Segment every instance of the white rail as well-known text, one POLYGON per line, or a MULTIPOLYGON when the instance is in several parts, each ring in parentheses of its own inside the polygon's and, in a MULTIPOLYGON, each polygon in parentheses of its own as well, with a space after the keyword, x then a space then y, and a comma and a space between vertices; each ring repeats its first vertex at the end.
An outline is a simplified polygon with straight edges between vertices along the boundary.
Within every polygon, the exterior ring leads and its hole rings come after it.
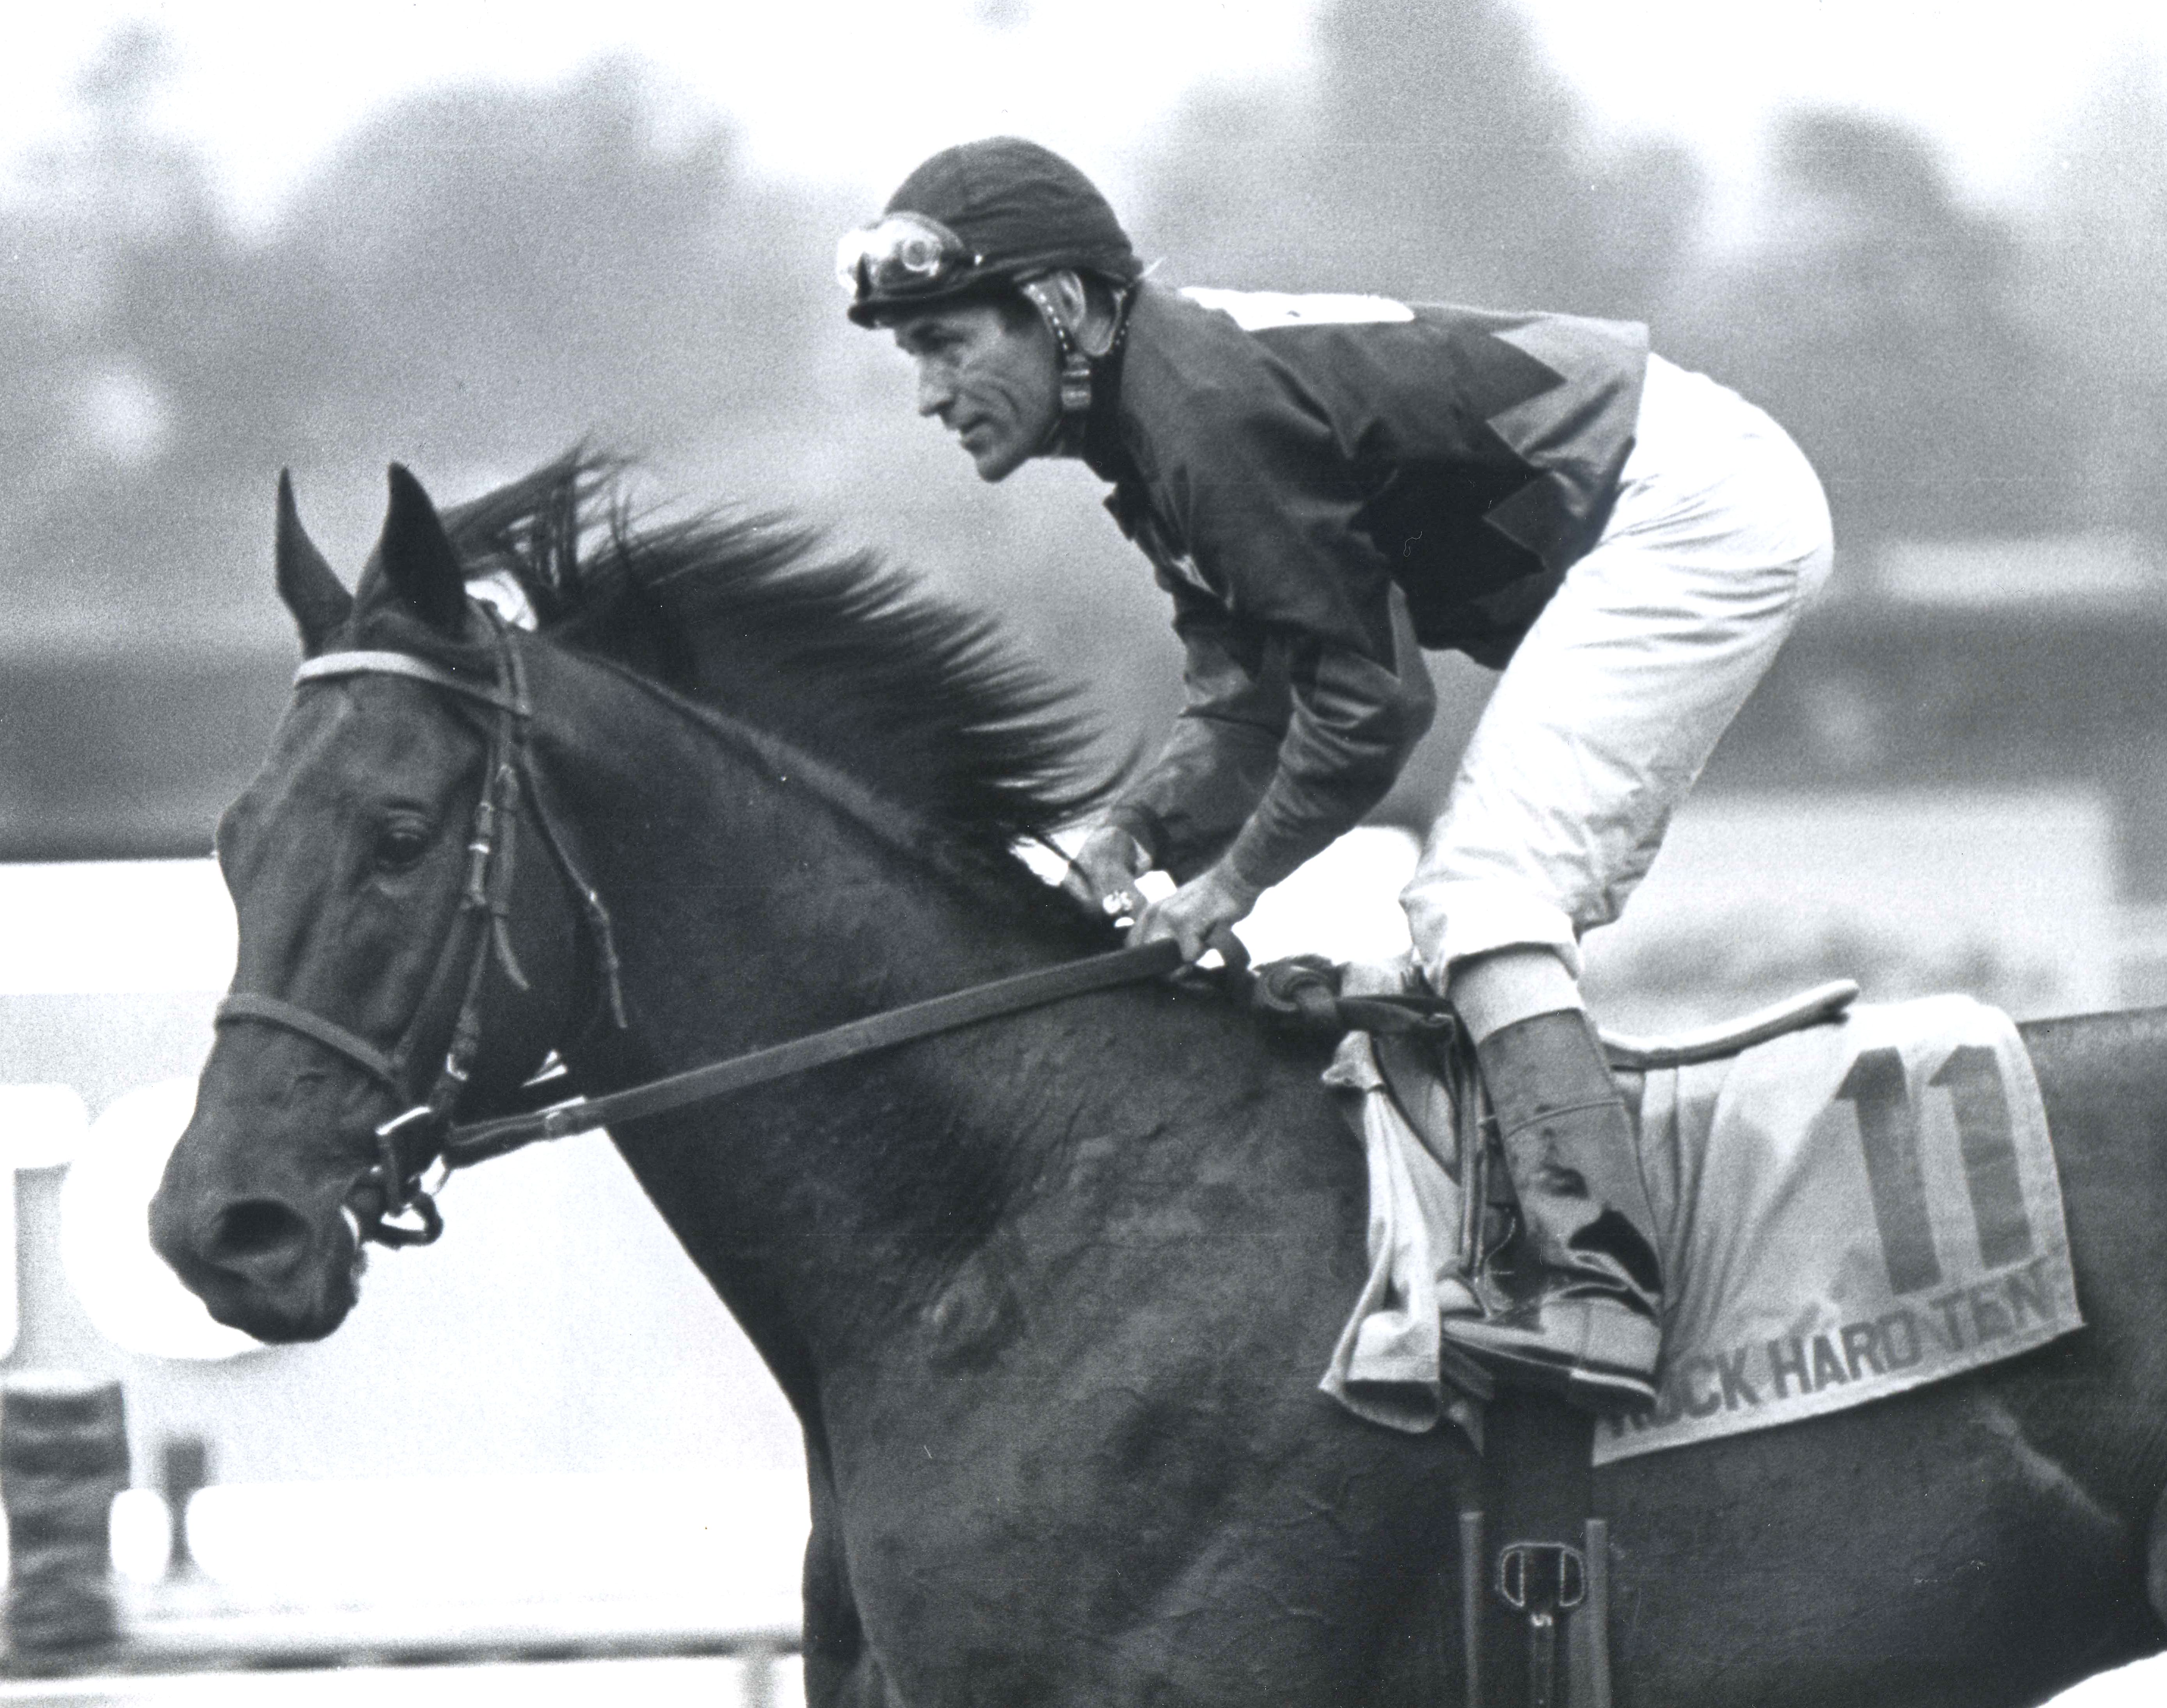
POLYGON ((761 1708, 775 1701, 774 1670, 779 1659, 798 1652, 801 1636, 796 1628, 729 1626, 695 1620, 628 1617, 621 1607, 550 1605, 491 1610, 464 1609, 441 1615, 412 1608, 253 1612, 139 1617, 114 1645, 67 1656, 0 1657, 0 1702, 114 1700, 103 1687, 157 1675, 323 1671, 367 1667, 466 1666, 590 1661, 732 1658, 743 1663, 741 1700, 761 1708))

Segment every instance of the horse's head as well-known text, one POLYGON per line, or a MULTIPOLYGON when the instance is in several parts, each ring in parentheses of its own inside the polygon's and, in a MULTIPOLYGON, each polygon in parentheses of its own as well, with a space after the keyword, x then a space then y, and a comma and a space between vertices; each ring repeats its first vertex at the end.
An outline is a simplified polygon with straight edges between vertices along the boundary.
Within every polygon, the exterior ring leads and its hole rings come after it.
POLYGON ((304 532, 282 476, 276 543, 277 579, 308 656, 262 771, 220 822, 216 847, 240 924, 238 965, 195 1106, 150 1210, 153 1244, 219 1319, 271 1341, 320 1338, 338 1326, 356 1299, 363 1235, 402 1244, 433 1233, 433 1207, 411 1190, 444 1119, 507 1097, 565 1033, 585 979, 580 920, 531 788, 523 671, 512 636, 468 597, 459 555, 419 483, 395 465, 384 533, 356 597, 349 596, 304 532), (402 1238, 401 1212, 431 1219, 402 1238))

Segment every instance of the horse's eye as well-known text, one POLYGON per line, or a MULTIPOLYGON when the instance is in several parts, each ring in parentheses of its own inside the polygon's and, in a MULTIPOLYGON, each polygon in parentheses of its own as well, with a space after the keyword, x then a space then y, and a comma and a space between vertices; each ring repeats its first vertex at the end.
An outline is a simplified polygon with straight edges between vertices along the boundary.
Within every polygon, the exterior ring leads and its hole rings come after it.
POLYGON ((425 826, 412 822, 400 821, 385 825, 378 833, 372 856, 374 866, 382 872, 404 872, 417 863, 428 849, 430 838, 425 826))

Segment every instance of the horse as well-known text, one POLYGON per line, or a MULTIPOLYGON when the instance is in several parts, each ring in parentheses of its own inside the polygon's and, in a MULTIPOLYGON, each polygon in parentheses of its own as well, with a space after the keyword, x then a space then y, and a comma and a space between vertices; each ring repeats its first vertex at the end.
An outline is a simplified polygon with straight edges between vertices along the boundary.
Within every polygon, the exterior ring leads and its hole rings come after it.
MULTIPOLYGON (((364 1235, 398 1241, 421 1162, 383 1137, 437 1058, 435 1103, 464 1117, 510 1109, 552 1050, 589 1096, 981 982, 1112 949, 1113 926, 1026 869, 1015 847, 1098 798, 1087 724, 1064 689, 966 603, 778 519, 727 512, 644 526, 623 508, 601 459, 577 454, 447 513, 396 466, 381 538, 351 596, 307 538, 281 477, 276 576, 310 660, 374 660, 300 681, 260 773, 220 823, 216 847, 240 920, 235 990, 150 1214, 155 1246, 219 1319, 271 1342, 326 1336, 357 1302, 364 1235), (468 586, 488 573, 515 575, 535 620, 507 626, 468 586), (479 886, 468 841, 519 843, 479 886)), ((1456 1513, 1478 1461, 1458 1430, 1399 1433, 1350 1416, 1316 1386, 1367 1270, 1363 1154, 1320 1079, 1324 1046, 1274 1032, 1220 991, 1161 980, 1105 989, 614 1127, 624 1162, 759 1350, 803 1424, 813 1524, 803 1571, 806 1691, 813 1705, 1407 1703, 1443 1700, 1459 1663, 1447 1618, 1456 1513)), ((1620 1708, 2014 1707, 2162 1647, 2167 1574, 2167 1013, 2058 1020, 2025 1028, 2057 1145, 2086 1329, 2003 1365, 1808 1423, 1625 1461, 1595 1475, 1613 1545, 1612 1661, 1620 1708)))

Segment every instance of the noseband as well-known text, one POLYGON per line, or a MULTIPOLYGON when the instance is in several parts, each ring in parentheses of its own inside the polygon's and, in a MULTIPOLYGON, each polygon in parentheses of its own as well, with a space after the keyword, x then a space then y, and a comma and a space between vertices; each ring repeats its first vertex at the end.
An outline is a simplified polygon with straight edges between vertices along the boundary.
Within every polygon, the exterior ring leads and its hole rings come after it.
POLYGON ((474 682, 416 655, 394 651, 358 650, 327 654, 305 661, 294 674, 295 688, 364 675, 398 676, 433 686, 488 709, 490 718, 486 773, 469 834, 459 914, 405 1034, 388 1053, 343 1025, 268 992, 232 992, 219 1005, 215 1024, 255 1023, 274 1026, 312 1040, 358 1068, 389 1091, 404 1111, 374 1128, 379 1156, 363 1179, 378 1188, 378 1201, 360 1225, 363 1238, 393 1246, 429 1244, 442 1232, 442 1216, 420 1175, 439 1154, 481 1042, 483 984, 492 958, 518 990, 531 988, 512 947, 507 922, 514 879, 519 796, 523 788, 544 844, 581 907, 602 979, 602 998, 617 1027, 627 1024, 611 922, 601 898, 580 875, 550 820, 527 741, 532 715, 522 660, 506 626, 490 613, 500 666, 496 682, 474 682), (428 1021, 454 989, 462 993, 448 1048, 426 1094, 418 1091, 414 1064, 428 1021))

